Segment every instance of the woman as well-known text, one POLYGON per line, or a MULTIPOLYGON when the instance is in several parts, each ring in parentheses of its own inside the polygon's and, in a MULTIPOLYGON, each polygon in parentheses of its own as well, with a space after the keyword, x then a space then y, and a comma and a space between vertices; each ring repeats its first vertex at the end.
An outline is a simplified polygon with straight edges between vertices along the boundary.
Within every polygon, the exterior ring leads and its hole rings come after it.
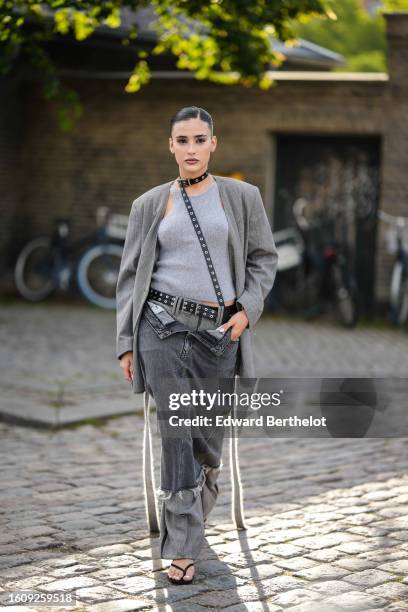
MULTIPOLYGON (((169 398, 182 394, 220 389, 219 380, 229 381, 238 376, 254 377, 251 331, 262 312, 265 298, 273 285, 278 257, 270 227, 258 188, 246 182, 209 174, 208 167, 210 156, 218 147, 211 116, 203 108, 187 107, 177 112, 171 120, 169 147, 180 169, 178 179, 153 188, 135 200, 132 205, 117 286, 117 354, 125 379, 132 384, 134 393, 145 392, 145 493, 149 504, 146 482, 152 485, 152 470, 146 458, 151 452, 150 430, 148 423, 148 398, 151 393, 155 399, 161 438, 161 483, 157 493, 162 502, 160 521, 161 558, 174 559, 168 570, 169 581, 179 584, 190 583, 194 575, 194 564, 204 540, 204 521, 215 504, 219 490, 216 482, 221 466, 223 427, 181 425, 175 428, 169 425, 169 398)), ((155 520, 148 508, 148 518, 151 528, 155 520)))

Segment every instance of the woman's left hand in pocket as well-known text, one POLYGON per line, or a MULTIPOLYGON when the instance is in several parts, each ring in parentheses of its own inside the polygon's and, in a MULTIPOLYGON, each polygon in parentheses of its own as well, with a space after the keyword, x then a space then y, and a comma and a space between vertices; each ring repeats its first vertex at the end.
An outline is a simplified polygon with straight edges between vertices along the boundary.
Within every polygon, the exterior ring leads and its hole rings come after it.
POLYGON ((222 324, 218 329, 221 331, 223 330, 226 332, 231 326, 231 341, 238 341, 240 336, 244 330, 248 325, 249 322, 245 312, 242 310, 233 315, 227 322, 222 324))

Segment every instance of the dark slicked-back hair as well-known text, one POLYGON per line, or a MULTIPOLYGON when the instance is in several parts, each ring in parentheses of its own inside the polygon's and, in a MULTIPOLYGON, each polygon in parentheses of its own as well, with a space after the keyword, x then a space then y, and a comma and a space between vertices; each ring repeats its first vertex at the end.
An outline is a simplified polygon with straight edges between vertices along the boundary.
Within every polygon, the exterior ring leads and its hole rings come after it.
POLYGON ((198 118, 205 122, 209 125, 211 132, 211 136, 213 136, 213 121, 211 116, 205 109, 195 106, 188 106, 190 107, 185 107, 176 112, 171 119, 170 124, 170 134, 172 131, 173 125, 178 122, 194 118, 198 118))

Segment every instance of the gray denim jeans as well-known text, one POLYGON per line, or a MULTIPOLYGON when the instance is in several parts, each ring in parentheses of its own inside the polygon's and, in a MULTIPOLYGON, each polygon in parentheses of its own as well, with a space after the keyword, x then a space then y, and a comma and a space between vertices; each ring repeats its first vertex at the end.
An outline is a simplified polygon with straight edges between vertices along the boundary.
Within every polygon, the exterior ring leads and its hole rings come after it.
MULTIPOLYGON (((204 425, 169 427, 169 416, 190 417, 204 414, 206 409, 189 406, 172 411, 169 407, 169 395, 205 391, 213 394, 216 390, 232 392, 234 375, 236 371, 239 342, 230 339, 230 329, 225 332, 215 331, 221 322, 222 311, 216 322, 193 314, 177 311, 177 304, 171 307, 154 300, 148 300, 144 306, 139 325, 138 342, 140 362, 145 383, 156 403, 157 419, 161 440, 160 486, 157 490, 157 498, 161 501, 160 530, 160 549, 162 559, 197 558, 204 542, 204 520, 215 505, 219 491, 217 481, 222 465, 221 459, 224 434, 224 428, 204 425)), ((232 407, 215 403, 210 412, 213 417, 217 414, 227 414, 232 407)))

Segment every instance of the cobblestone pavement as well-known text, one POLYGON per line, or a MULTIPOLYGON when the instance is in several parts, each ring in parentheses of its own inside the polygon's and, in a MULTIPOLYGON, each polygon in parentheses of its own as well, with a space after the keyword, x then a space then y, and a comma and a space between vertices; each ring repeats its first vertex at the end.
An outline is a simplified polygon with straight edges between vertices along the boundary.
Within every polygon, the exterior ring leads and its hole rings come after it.
MULTIPOLYGON (((225 444, 219 502, 208 520, 207 543, 196 565, 196 583, 181 587, 169 585, 162 570, 170 561, 159 559, 158 538, 147 533, 141 476, 143 418, 136 414, 112 419, 101 425, 87 425, 48 432, 1 423, 0 593, 27 589, 43 593, 76 590, 77 609, 108 612, 145 609, 187 611, 193 610, 332 612, 367 610, 408 611, 408 467, 407 443, 405 438, 331 439, 278 439, 244 438, 239 443, 247 531, 236 531, 231 520, 228 439, 225 444)), ((407 336, 398 331, 362 328, 350 332, 325 323, 306 324, 265 318, 256 328, 257 357, 266 368, 260 375, 320 375, 341 370, 380 376, 403 376, 407 371, 407 336)), ((36 309, 36 322, 21 322, 23 308, 13 314, 6 308, 1 310, 1 321, 9 320, 9 335, 0 327, 4 339, 2 361, 4 381, 17 384, 21 371, 40 377, 42 367, 53 380, 66 364, 66 375, 79 373, 85 385, 88 377, 118 368, 111 354, 113 315, 79 308, 69 315, 58 309, 45 316, 46 309, 36 309), (18 318, 27 337, 14 338, 18 318), (62 315, 65 327, 57 326, 62 315), (75 340, 76 353, 70 353, 75 340)), ((3 607, 3 609, 46 610, 50 607, 3 607)), ((156 479, 160 442, 155 434, 156 479)), ((53 610, 74 609, 54 606, 53 610)))

